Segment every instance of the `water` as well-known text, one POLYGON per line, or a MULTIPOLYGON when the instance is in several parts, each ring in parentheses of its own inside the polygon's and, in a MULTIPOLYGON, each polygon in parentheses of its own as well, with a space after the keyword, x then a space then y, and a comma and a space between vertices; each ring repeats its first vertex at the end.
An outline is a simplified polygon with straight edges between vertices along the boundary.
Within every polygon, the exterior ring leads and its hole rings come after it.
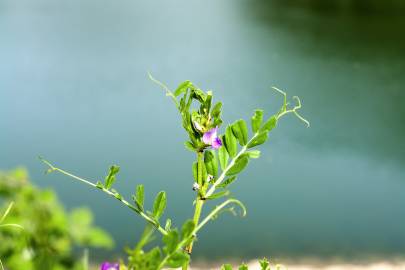
POLYGON ((405 46, 404 19, 398 15, 310 8, 274 1, 215 1, 147 2, 98 0, 58 2, 48 0, 30 1, 0 0, 0 166, 5 169, 21 165, 27 166, 36 185, 55 188, 68 209, 85 204, 94 210, 97 224, 110 231, 117 242, 117 251, 136 240, 144 222, 113 200, 59 175, 43 176, 44 167, 35 157, 40 154, 67 170, 94 180, 103 178, 110 164, 117 163, 122 169, 117 186, 128 197, 136 184, 144 182, 149 205, 158 190, 168 190, 168 216, 181 221, 192 215, 191 166, 194 154, 183 150, 184 133, 173 105, 160 89, 146 78, 147 71, 174 88, 181 80, 190 79, 204 89, 213 89, 218 99, 224 99, 224 118, 229 121, 241 117, 248 119, 256 107, 265 108, 268 114, 275 112, 282 99, 269 89, 273 84, 303 99, 303 114, 312 122, 309 129, 290 116, 282 121, 262 150, 262 158, 250 164, 233 188, 233 193, 248 206, 248 216, 244 219, 224 215, 200 233, 194 254, 199 258, 280 256, 293 257, 306 256, 359 258, 371 256, 398 256, 405 251, 405 144, 403 139, 405 134, 405 46))

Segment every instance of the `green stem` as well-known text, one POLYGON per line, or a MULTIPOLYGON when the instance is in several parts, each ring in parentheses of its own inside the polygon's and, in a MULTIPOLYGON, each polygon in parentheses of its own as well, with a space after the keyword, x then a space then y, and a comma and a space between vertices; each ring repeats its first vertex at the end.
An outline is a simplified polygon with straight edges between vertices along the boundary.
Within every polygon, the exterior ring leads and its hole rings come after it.
MULTIPOLYGON (((196 227, 197 226, 198 226, 199 221, 204 203, 204 200, 201 199, 201 196, 205 196, 205 194, 200 193, 202 194, 197 195, 194 213, 193 221, 196 227)), ((202 180, 203 172, 203 152, 198 152, 197 155, 197 183, 198 183, 200 187, 200 191, 203 192, 203 178, 202 180)), ((189 254, 193 253, 192 252, 193 244, 194 241, 191 241, 189 245, 186 249, 189 254)))
MULTIPOLYGON (((199 225, 195 227, 191 234, 191 237, 195 238, 194 237, 201 228, 205 225, 226 206, 233 203, 239 205, 242 209, 242 216, 246 216, 246 209, 243 204, 239 201, 235 199, 229 199, 219 205, 207 215, 199 225)), ((170 257, 176 252, 180 249, 182 249, 184 246, 189 240, 187 237, 186 239, 184 239, 180 242, 178 244, 174 250, 174 252, 166 255, 157 268, 158 270, 163 268, 170 257)), ((182 266, 182 270, 187 270, 188 265, 186 264, 182 266)))
POLYGON ((46 160, 40 157, 40 160, 49 166, 51 172, 56 171, 60 173, 65 175, 82 182, 94 188, 101 190, 105 193, 117 199, 123 204, 138 214, 155 227, 158 231, 164 235, 167 235, 167 231, 163 228, 154 220, 142 211, 137 208, 122 197, 116 197, 116 194, 107 189, 103 188, 102 188, 91 182, 85 179, 72 174, 56 167, 46 160))

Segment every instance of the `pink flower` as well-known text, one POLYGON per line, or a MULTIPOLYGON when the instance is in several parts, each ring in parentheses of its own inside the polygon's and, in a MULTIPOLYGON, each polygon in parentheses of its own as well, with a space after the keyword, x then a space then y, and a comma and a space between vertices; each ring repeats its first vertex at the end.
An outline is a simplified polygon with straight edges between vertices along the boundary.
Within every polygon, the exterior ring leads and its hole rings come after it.
POLYGON ((120 266, 119 268, 119 263, 113 263, 107 262, 103 262, 101 266, 100 270, 119 270, 120 266))
POLYGON ((222 145, 221 139, 218 137, 217 133, 218 127, 215 127, 208 131, 203 134, 203 142, 208 145, 210 145, 215 149, 217 149, 221 147, 222 145))

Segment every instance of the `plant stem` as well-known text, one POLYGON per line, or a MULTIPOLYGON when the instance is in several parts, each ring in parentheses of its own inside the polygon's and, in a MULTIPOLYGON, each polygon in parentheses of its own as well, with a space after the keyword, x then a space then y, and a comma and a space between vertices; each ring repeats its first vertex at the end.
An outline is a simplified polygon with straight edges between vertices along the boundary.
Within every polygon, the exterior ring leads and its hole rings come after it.
POLYGON ((60 173, 65 175, 82 182, 97 189, 101 190, 107 194, 117 199, 118 200, 133 211, 140 215, 141 216, 148 222, 154 226, 158 231, 164 235, 167 235, 167 231, 163 228, 154 220, 142 211, 137 208, 122 197, 118 197, 116 196, 117 194, 105 188, 98 187, 97 185, 83 178, 79 177, 61 169, 54 166, 49 162, 46 160, 42 158, 40 158, 40 160, 49 166, 51 172, 53 171, 57 171, 60 173))
MULTIPOLYGON (((246 216, 246 209, 243 204, 239 201, 235 199, 229 199, 219 205, 207 215, 199 225, 195 227, 191 234, 192 237, 197 234, 198 231, 211 220, 212 220, 214 216, 218 214, 223 208, 232 203, 239 205, 242 209, 242 216, 246 216)), ((188 239, 183 239, 182 241, 178 243, 176 247, 172 253, 166 255, 161 262, 157 268, 158 270, 163 268, 168 260, 174 253, 183 248, 185 244, 190 240, 188 239)), ((187 266, 187 263, 182 266, 182 270, 187 270, 188 264, 187 266)))
MULTIPOLYGON (((203 192, 203 178, 202 180, 203 172, 203 152, 198 152, 197 155, 197 183, 198 183, 200 187, 200 191, 203 192)), ((201 199, 201 196, 204 196, 204 194, 198 194, 196 200, 196 201, 193 220, 196 227, 198 226, 199 221, 204 203, 204 200, 201 199)), ((193 243, 195 241, 192 241, 186 249, 186 251, 190 254, 192 253, 193 243)))

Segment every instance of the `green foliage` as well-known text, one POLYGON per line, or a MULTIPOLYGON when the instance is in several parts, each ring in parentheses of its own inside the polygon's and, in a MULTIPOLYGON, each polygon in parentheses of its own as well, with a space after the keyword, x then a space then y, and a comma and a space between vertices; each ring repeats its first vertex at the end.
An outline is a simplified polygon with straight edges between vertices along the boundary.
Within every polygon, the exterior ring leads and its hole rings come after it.
POLYGON ((7 223, 14 223, 19 224, 25 229, 21 230, 6 228, 0 230, 0 257, 7 269, 22 269, 26 270, 35 269, 82 269, 82 265, 73 254, 73 248, 78 247, 89 248, 87 247, 109 248, 113 247, 113 240, 106 232, 92 225, 93 219, 91 212, 85 208, 74 209, 69 213, 65 212, 53 190, 41 190, 30 183, 26 170, 19 168, 9 172, 0 172, 0 196, 3 202, 13 200, 15 203, 7 218, 7 223))
MULTIPOLYGON (((278 264, 274 265, 274 268, 270 267, 270 262, 265 258, 261 260, 259 260, 260 270, 270 270, 274 269, 276 270, 280 270, 284 267, 282 265, 278 264)), ((232 270, 233 268, 231 264, 224 264, 223 266, 222 264, 221 270, 232 270)), ((249 270, 248 265, 243 263, 238 268, 238 270, 249 270)))
POLYGON ((225 147, 226 146, 223 146, 219 148, 218 153, 220 164, 222 170, 225 170, 228 164, 229 160, 229 155, 225 147))
POLYGON ((233 133, 238 140, 240 145, 243 146, 247 144, 248 140, 248 130, 246 122, 243 120, 241 119, 232 124, 232 129, 233 133))
POLYGON ((116 179, 116 175, 119 171, 120 170, 119 166, 113 165, 110 168, 109 173, 106 177, 105 179, 104 186, 106 189, 110 189, 113 184, 114 183, 116 179))
POLYGON ((155 199, 153 207, 153 213, 154 217, 158 220, 162 215, 166 207, 166 194, 164 191, 160 191, 162 192, 159 192, 155 199))
POLYGON ((207 173, 215 177, 217 176, 218 172, 218 161, 217 156, 215 151, 211 150, 206 150, 204 153, 204 161, 207 173))
POLYGON ((228 126, 226 129, 225 133, 224 142, 225 147, 230 157, 235 157, 237 153, 237 140, 233 133, 232 128, 232 126, 228 126))
POLYGON ((263 117, 263 110, 258 110, 260 109, 256 110, 255 111, 255 112, 251 119, 251 124, 252 130, 255 134, 258 131, 261 125, 263 117))
MULTIPOLYGON (((175 104, 181 118, 181 123, 188 136, 188 140, 184 144, 186 148, 196 154, 196 161, 192 164, 193 188, 196 192, 194 203, 195 207, 193 219, 187 220, 181 227, 181 234, 172 224, 172 219, 167 219, 164 228, 160 225, 159 220, 162 216, 166 207, 166 193, 162 191, 158 193, 154 201, 152 211, 145 211, 144 201, 145 196, 143 185, 138 185, 132 198, 134 203, 127 202, 119 192, 111 188, 115 181, 115 177, 119 170, 118 166, 113 165, 103 183, 99 182, 92 182, 67 172, 54 166, 46 160, 41 160, 49 167, 48 172, 56 171, 78 180, 115 198, 138 215, 145 219, 148 223, 137 245, 132 249, 127 248, 128 257, 127 264, 130 270, 144 269, 149 270, 157 270, 165 268, 178 268, 187 269, 192 251, 193 245, 199 231, 209 222, 225 212, 236 214, 235 206, 239 206, 242 211, 242 216, 246 216, 246 208, 240 201, 229 197, 230 193, 228 188, 246 167, 251 159, 256 159, 260 157, 260 151, 250 149, 266 142, 270 133, 281 117, 289 113, 293 114, 309 126, 309 122, 302 117, 298 112, 301 107, 300 100, 295 96, 296 105, 290 109, 287 102, 287 94, 276 88, 272 88, 283 95, 283 103, 279 111, 263 123, 264 110, 256 109, 251 119, 251 128, 253 133, 250 138, 246 122, 240 119, 227 126, 223 134, 218 134, 222 123, 222 102, 213 103, 212 91, 205 92, 189 81, 181 82, 174 93, 166 86, 149 75, 150 79, 162 87, 175 104), (161 234, 163 246, 146 250, 145 246, 154 240, 153 234, 155 230, 161 234), (210 201, 220 201, 205 217, 200 219, 203 206, 210 201)), ((86 219, 81 215, 90 216, 83 209, 73 213, 72 219, 78 219, 83 220, 81 226, 88 228, 92 218, 86 219)), ((90 243, 84 236, 76 232, 75 241, 90 243)), ((270 270, 269 262, 263 259, 260 263, 262 270, 270 270)), ((232 270, 232 265, 223 265, 222 270, 232 270)), ((237 269, 248 270, 248 266, 243 264, 237 269)))
POLYGON ((137 185, 136 190, 136 194, 134 198, 134 202, 135 202, 139 210, 143 211, 144 207, 144 186, 142 185, 137 185))
POLYGON ((247 165, 249 161, 249 155, 245 154, 243 154, 237 158, 234 163, 226 173, 226 175, 230 176, 239 174, 242 170, 244 170, 247 165))

